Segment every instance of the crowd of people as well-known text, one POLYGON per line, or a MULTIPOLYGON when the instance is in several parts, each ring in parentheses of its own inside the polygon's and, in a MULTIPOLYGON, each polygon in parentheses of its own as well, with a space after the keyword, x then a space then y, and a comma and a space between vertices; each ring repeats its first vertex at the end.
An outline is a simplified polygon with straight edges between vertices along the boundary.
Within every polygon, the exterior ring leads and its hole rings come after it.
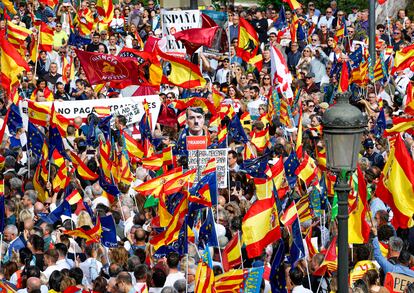
MULTIPOLYGON (((393 127, 394 119, 407 117, 404 108, 413 93, 409 91, 413 73, 410 67, 392 71, 395 54, 414 43, 414 25, 404 10, 376 27, 377 66, 370 68, 368 50, 368 10, 354 6, 351 11, 342 11, 334 0, 325 7, 318 7, 311 1, 294 10, 273 5, 265 7, 208 6, 205 10, 215 10, 228 16, 223 30, 228 34, 229 52, 213 53, 201 49, 190 59, 200 66, 206 84, 202 87, 184 89, 170 84, 151 89, 151 94, 159 95, 162 113, 167 113, 174 122, 154 121, 152 148, 154 154, 160 154, 172 146, 175 166, 188 170, 187 155, 181 144, 183 137, 205 135, 209 145, 223 145, 221 130, 227 125, 227 187, 218 189, 217 204, 213 205, 214 225, 218 246, 208 248, 212 259, 212 270, 216 278, 225 273, 222 256, 228 243, 242 231, 243 220, 252 205, 263 197, 254 177, 267 178, 265 172, 280 160, 287 161, 299 148, 316 162, 317 176, 309 186, 299 179, 284 178, 276 195, 279 217, 295 201, 302 238, 310 236, 313 248, 306 242, 304 254, 292 261, 292 232, 287 224, 280 223, 281 239, 268 244, 259 256, 250 259, 243 244, 241 250, 242 264, 236 268, 265 267, 257 292, 336 292, 341 285, 336 278, 336 269, 321 271, 326 265, 327 253, 338 232, 334 209, 336 196, 329 186, 335 184, 334 174, 327 171, 322 154, 327 150, 323 140, 322 116, 335 102, 343 78, 340 64, 350 63, 348 85, 350 103, 358 107, 369 122, 362 137, 358 162, 367 186, 368 213, 363 217, 369 222, 370 236, 366 243, 351 244, 349 261, 351 277, 349 283, 352 292, 390 292, 383 284, 386 273, 396 273, 414 281, 414 246, 412 229, 395 228, 392 223, 394 210, 384 202, 376 190, 390 154, 390 139, 383 136, 384 129, 393 127), (262 56, 261 71, 241 58, 238 47, 241 19, 246 20, 257 32, 259 52, 262 56), (273 47, 280 51, 292 78, 291 86, 292 97, 285 98, 275 82, 272 54, 273 47), (217 116, 199 100, 188 109, 176 108, 177 101, 198 97, 213 105, 218 94, 225 109, 218 124, 211 123, 217 116), (285 243, 281 265, 286 273, 275 288, 275 275, 270 272, 281 242, 285 243), (233 130, 229 125, 236 115, 241 121, 247 142, 230 135, 233 130), (326 204, 321 205, 322 191, 317 195, 319 207, 310 199, 321 179, 325 178, 326 204), (299 208, 307 199, 306 211, 299 208), (179 122, 182 112, 186 121, 179 122)), ((167 165, 154 170, 136 160, 127 160, 127 168, 133 175, 118 182, 119 193, 113 201, 99 178, 86 180, 79 170, 80 164, 65 158, 68 174, 68 187, 60 188, 53 185, 59 173, 56 157, 45 163, 29 155, 28 130, 20 124, 14 132, 7 121, 13 97, 5 87, 0 93, 0 112, 7 126, 0 147, 4 193, 3 229, 0 247, 2 287, 22 293, 90 291, 100 293, 167 292, 194 292, 201 289, 196 276, 205 246, 197 237, 207 212, 191 227, 196 239, 188 239, 188 253, 172 245, 165 253, 156 251, 149 241, 164 231, 159 224, 162 197, 151 202, 136 189, 161 174, 167 165), (98 217, 113 216, 117 245, 109 247, 66 232, 81 228, 86 232, 96 227, 98 217), (59 210, 75 189, 83 199, 72 204, 68 215, 59 210), (51 222, 51 214, 59 216, 51 222)), ((2 0, 3 13, 0 27, 3 31, 11 23, 32 30, 33 34, 24 40, 22 55, 31 69, 19 77, 18 93, 21 100, 40 102, 115 99, 123 96, 122 91, 107 84, 102 87, 90 84, 75 51, 74 34, 80 50, 116 55, 124 48, 142 50, 150 37, 162 38, 161 6, 155 1, 115 0, 113 18, 106 25, 96 24, 99 17, 95 1, 11 1, 17 13, 11 14, 2 0), (38 19, 54 30, 53 47, 50 51, 40 50, 33 61, 30 51, 37 37, 38 19), (84 36, 78 30, 91 14, 96 22, 84 36), (67 67, 67 60, 73 60, 73 66, 67 67)), ((102 138, 109 131, 112 137, 111 161, 125 153, 126 143, 123 134, 130 136, 132 132, 125 116, 117 115, 111 130, 106 130, 103 124, 90 125, 99 118, 92 113, 87 120, 75 119, 62 136, 64 152, 74 152, 91 172, 100 176, 107 171, 102 164, 102 138)), ((412 157, 414 141, 408 130, 403 136, 405 146, 412 157)), ((172 216, 179 200, 170 199, 167 205, 172 216)), ((37 129, 48 138, 50 130, 44 125, 36 125, 37 129)), ((414 292, 409 280, 404 292, 414 292)), ((354 185, 349 198, 360 191, 354 185)), ((286 176, 293 173, 285 164, 286 176)))

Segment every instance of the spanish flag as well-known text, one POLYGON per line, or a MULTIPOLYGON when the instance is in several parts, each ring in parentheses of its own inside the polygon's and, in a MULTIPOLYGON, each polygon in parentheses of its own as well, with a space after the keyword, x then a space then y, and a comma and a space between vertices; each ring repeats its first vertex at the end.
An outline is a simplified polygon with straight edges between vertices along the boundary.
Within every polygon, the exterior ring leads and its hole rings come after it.
POLYGON ((308 249, 309 257, 312 259, 314 255, 318 253, 318 249, 314 246, 311 240, 312 239, 312 235, 313 227, 311 226, 308 231, 305 237, 305 241, 307 245, 308 249))
POLYGON ((184 197, 176 209, 172 219, 168 225, 166 230, 157 235, 153 236, 150 242, 154 247, 155 251, 159 249, 161 246, 168 245, 177 240, 179 235, 180 230, 184 223, 185 216, 187 215, 188 209, 188 201, 186 197, 184 197))
POLYGON ((298 1, 294 0, 283 0, 283 2, 288 3, 288 4, 291 9, 291 10, 295 10, 301 8, 301 4, 298 1))
POLYGON ((237 232, 233 237, 227 244, 223 251, 222 258, 224 271, 229 271, 230 269, 240 265, 242 262, 241 248, 239 236, 239 232, 237 232))
POLYGON ((156 171, 160 169, 163 165, 163 161, 162 154, 157 154, 150 157, 141 159, 142 167, 143 167, 150 170, 156 171))
POLYGON ((199 87, 203 87, 207 84, 201 73, 199 67, 192 63, 184 59, 174 57, 163 52, 156 46, 156 52, 157 54, 165 64, 169 64, 169 68, 166 74, 163 75, 161 82, 165 84, 169 84, 189 89, 199 87))
POLYGON ((51 119, 50 123, 51 125, 55 125, 59 131, 59 132, 63 138, 64 137, 66 136, 67 129, 69 125, 72 125, 76 127, 72 121, 72 120, 67 118, 60 114, 55 111, 55 107, 53 102, 52 104, 51 113, 51 119))
POLYGON ((25 71, 31 71, 27 63, 23 58, 18 52, 15 47, 11 46, 3 37, 0 41, 1 56, 0 61, 1 67, 0 80, 0 85, 4 88, 9 92, 12 86, 16 84, 19 80, 19 76, 25 71))
POLYGON ((293 200, 292 203, 286 208, 284 212, 280 218, 280 221, 286 226, 291 226, 296 219, 298 219, 298 213, 295 202, 293 200))
POLYGON ((43 202, 41 203, 45 202, 46 199, 49 198, 48 193, 46 193, 42 185, 39 180, 40 180, 40 175, 42 167, 41 164, 39 164, 36 169, 33 180, 33 185, 37 193, 39 201, 43 202))
POLYGON ((209 266, 208 264, 202 261, 200 261, 197 267, 195 278, 195 282, 194 293, 214 293, 216 292, 215 287, 215 278, 213 270, 209 266))
POLYGON ((411 68, 412 71, 414 71, 414 44, 405 47, 401 50, 397 51, 394 59, 394 66, 392 70, 392 74, 396 73, 395 72, 403 70, 407 68, 411 68))
POLYGON ((96 3, 96 9, 99 16, 99 19, 100 23, 107 24, 111 23, 112 20, 114 16, 114 8, 113 1, 111 0, 98 0, 96 3))
POLYGON ((281 234, 277 210, 274 196, 267 198, 258 200, 252 205, 243 218, 242 226, 243 236, 243 242, 245 243, 247 252, 249 258, 253 258, 261 255, 265 247, 269 244, 277 240, 281 237, 281 234))
POLYGON ((260 45, 257 32, 254 28, 248 21, 241 17, 240 16, 239 25, 238 40, 236 48, 236 52, 237 56, 241 57, 243 61, 248 62, 256 56, 260 45))
POLYGON ((39 3, 42 3, 52 8, 53 10, 55 7, 59 2, 59 0, 39 0, 39 3))
POLYGON ((77 154, 71 151, 70 153, 69 151, 69 156, 71 159, 72 163, 75 167, 79 175, 85 180, 94 181, 98 179, 99 177, 100 176, 90 170, 87 166, 80 158, 77 154))
POLYGON ((385 136, 391 136, 397 134, 401 132, 404 132, 414 127, 414 118, 406 118, 400 117, 397 117, 393 118, 393 124, 392 128, 386 129, 385 128, 384 135, 385 136))
POLYGON ((168 181, 178 177, 183 174, 182 173, 182 168, 180 167, 181 168, 176 168, 160 176, 147 181, 140 185, 136 187, 134 187, 135 191, 144 196, 152 195, 157 198, 159 195, 160 190, 161 192, 161 187, 168 181), (158 189, 158 193, 157 193, 153 191, 157 191, 158 189))
POLYGON ((263 152, 267 147, 269 143, 269 130, 267 127, 266 129, 259 131, 253 131, 250 133, 251 139, 251 144, 253 144, 259 152, 263 152))
POLYGON ((316 276, 324 276, 327 272, 331 273, 335 271, 337 271, 338 263, 336 249, 337 236, 335 236, 332 240, 332 241, 327 250, 325 254, 325 258, 321 265, 320 266, 314 274, 316 276))
POLYGON ((342 92, 342 93, 347 91, 349 86, 349 79, 350 79, 348 67, 346 60, 342 64, 341 74, 340 77, 338 85, 338 92, 342 92))
POLYGON ((74 189, 71 194, 70 194, 66 197, 66 201, 71 205, 77 204, 78 202, 82 200, 82 196, 80 194, 77 189, 74 189))
POLYGON ((407 94, 405 105, 404 112, 409 115, 414 116, 414 91, 413 86, 411 82, 409 82, 407 86, 406 92, 407 94))
POLYGON ((207 163, 202 173, 201 174, 201 175, 205 175, 216 171, 217 164, 216 163, 216 158, 211 158, 207 163))
POLYGON ((219 144, 223 143, 226 140, 227 136, 227 128, 225 125, 220 127, 217 135, 218 141, 219 144))
POLYGON ((128 133, 124 132, 123 132, 125 147, 127 151, 129 156, 135 157, 138 158, 142 158, 144 155, 144 149, 141 144, 140 144, 131 136, 128 133))
POLYGON ((258 199, 265 199, 273 196, 272 191, 273 193, 273 183, 271 179, 263 178, 255 178, 253 179, 256 190, 255 192, 258 199))
POLYGON ((217 109, 219 108, 222 101, 224 100, 225 96, 219 91, 216 88, 212 87, 212 100, 215 107, 217 109))
POLYGON ((165 183, 164 187, 164 191, 166 195, 168 195, 179 192, 184 186, 186 186, 191 187, 195 179, 196 174, 197 170, 196 169, 192 169, 183 174, 179 175, 181 176, 174 177, 165 183))
POLYGON ((348 237, 349 243, 356 244, 360 244, 367 243, 369 239, 370 227, 366 219, 367 212, 369 212, 368 208, 367 197, 367 188, 363 173, 359 165, 357 166, 358 184, 358 194, 357 205, 355 209, 350 213, 348 221, 348 228, 349 226, 348 237))
POLYGON ((97 217, 96 225, 91 229, 90 230, 86 230, 82 228, 78 228, 73 230, 65 231, 64 234, 74 237, 79 237, 85 239, 86 239, 86 244, 88 245, 94 243, 99 243, 101 238, 102 228, 99 217, 97 217))
POLYGON ((376 195, 388 205, 392 209, 394 216, 392 220, 392 223, 395 228, 411 228, 414 224, 412 217, 414 213, 414 202, 412 199, 414 192, 414 170, 412 167, 414 162, 409 153, 402 138, 398 134, 394 148, 391 149, 389 156, 380 178, 376 191, 376 195))
POLYGON ((315 178, 317 178, 318 174, 318 169, 316 165, 314 160, 307 154, 305 152, 305 155, 304 159, 298 167, 295 172, 296 175, 305 182, 307 186, 311 186, 310 185, 315 178))
POLYGON ((110 115, 111 114, 110 107, 111 106, 95 106, 94 108, 94 112, 96 113, 98 117, 105 117, 110 115))
POLYGON ((48 52, 53 50, 53 44, 54 34, 54 30, 45 23, 43 22, 41 22, 40 29, 40 35, 39 50, 47 51, 48 52))
POLYGON ((275 164, 271 167, 268 166, 265 171, 265 173, 273 182, 275 188, 276 188, 278 195, 279 198, 283 198, 286 193, 289 189, 289 187, 286 176, 284 167, 283 160, 284 159, 280 158, 279 159, 276 164, 275 164))

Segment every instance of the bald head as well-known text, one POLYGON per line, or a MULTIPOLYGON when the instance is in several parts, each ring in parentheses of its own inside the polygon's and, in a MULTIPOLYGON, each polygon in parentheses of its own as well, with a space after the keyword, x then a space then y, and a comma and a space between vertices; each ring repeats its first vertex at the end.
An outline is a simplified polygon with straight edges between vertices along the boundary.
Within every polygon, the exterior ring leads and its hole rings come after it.
POLYGON ((27 292, 29 293, 35 290, 40 290, 41 284, 41 280, 39 278, 35 277, 30 277, 27 281, 27 292))

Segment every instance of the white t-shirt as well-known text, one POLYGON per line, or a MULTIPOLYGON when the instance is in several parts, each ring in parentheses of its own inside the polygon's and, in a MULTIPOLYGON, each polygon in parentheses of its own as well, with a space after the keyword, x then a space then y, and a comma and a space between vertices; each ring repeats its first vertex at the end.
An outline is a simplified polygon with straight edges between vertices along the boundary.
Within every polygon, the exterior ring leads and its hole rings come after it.
POLYGON ((176 281, 181 279, 185 279, 185 275, 181 272, 178 272, 174 273, 170 273, 167 277, 165 282, 164 287, 170 286, 172 287, 176 281))

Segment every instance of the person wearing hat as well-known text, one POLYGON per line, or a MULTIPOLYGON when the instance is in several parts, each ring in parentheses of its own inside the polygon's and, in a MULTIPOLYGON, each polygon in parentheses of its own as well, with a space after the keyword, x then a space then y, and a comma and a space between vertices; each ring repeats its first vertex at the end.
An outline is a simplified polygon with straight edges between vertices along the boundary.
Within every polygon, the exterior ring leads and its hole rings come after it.
POLYGON ((308 94, 314 93, 315 92, 319 92, 320 89, 319 88, 315 83, 315 74, 312 72, 308 72, 305 76, 305 85, 304 91, 308 94))
POLYGON ((374 142, 372 139, 368 138, 363 143, 363 145, 365 150, 363 156, 367 158, 371 163, 372 166, 376 166, 382 169, 384 166, 384 160, 383 156, 374 150, 375 144, 374 146, 374 142))

